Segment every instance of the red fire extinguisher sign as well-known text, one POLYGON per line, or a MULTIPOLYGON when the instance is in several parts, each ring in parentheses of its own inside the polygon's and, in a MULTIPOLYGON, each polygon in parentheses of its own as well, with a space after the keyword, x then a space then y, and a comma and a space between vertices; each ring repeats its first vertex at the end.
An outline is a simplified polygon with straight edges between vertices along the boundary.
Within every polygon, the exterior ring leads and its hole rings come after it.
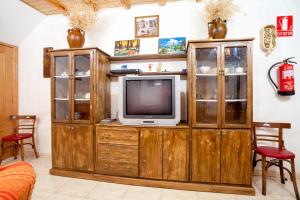
POLYGON ((293 16, 277 16, 277 37, 284 37, 293 36, 293 16))

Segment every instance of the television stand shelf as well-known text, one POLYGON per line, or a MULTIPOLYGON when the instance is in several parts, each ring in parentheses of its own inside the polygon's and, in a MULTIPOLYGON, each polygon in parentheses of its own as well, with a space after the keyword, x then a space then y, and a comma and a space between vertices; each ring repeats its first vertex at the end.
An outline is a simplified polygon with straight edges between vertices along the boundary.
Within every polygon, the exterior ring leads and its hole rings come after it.
POLYGON ((184 121, 181 121, 178 125, 174 126, 165 126, 143 125, 125 125, 118 121, 118 120, 114 120, 110 122, 104 122, 96 124, 96 126, 111 127, 120 127, 137 128, 167 128, 180 129, 189 128, 188 124, 184 121))

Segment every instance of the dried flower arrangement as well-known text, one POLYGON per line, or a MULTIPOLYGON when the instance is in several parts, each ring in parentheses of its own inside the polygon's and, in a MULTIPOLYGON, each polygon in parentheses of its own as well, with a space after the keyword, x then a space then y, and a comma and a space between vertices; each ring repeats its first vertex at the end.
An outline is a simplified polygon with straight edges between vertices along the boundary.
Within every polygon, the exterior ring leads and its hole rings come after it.
POLYGON ((66 6, 67 10, 66 15, 68 18, 70 27, 73 28, 78 28, 82 30, 86 31, 93 27, 93 25, 95 25, 97 21, 97 10, 99 10, 90 4, 88 4, 82 0, 74 0, 72 1, 67 1, 66 6))
POLYGON ((238 10, 239 12, 239 7, 235 2, 234 4, 234 0, 207 0, 203 3, 205 3, 204 12, 205 10, 205 17, 208 22, 210 22, 214 20, 215 19, 220 18, 224 20, 229 20, 238 10))

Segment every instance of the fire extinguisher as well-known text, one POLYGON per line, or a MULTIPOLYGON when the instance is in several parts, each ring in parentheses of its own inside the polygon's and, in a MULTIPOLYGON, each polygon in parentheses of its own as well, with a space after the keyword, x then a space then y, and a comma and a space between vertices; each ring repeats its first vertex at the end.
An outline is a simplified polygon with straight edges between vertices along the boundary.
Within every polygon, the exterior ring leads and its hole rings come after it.
POLYGON ((297 64, 296 62, 289 60, 294 58, 295 57, 291 57, 276 63, 272 65, 268 71, 268 76, 271 82, 274 86, 276 88, 277 92, 279 95, 288 96, 293 95, 295 94, 294 81, 294 68, 292 64, 297 64), (271 77, 271 70, 276 67, 280 67, 278 69, 278 84, 277 86, 271 77))

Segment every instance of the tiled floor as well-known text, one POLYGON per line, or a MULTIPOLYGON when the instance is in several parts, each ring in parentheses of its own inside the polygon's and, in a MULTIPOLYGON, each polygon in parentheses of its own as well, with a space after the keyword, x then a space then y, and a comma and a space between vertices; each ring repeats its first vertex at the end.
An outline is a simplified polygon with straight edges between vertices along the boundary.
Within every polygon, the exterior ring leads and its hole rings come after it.
MULTIPOLYGON (((256 190, 256 196, 231 195, 214 193, 187 191, 175 190, 156 188, 134 186, 108 183, 70 178, 49 175, 49 170, 51 166, 51 159, 48 157, 42 157, 38 159, 26 157, 26 160, 30 162, 35 168, 37 175, 37 180, 32 197, 32 200, 241 200, 257 200, 261 199, 270 200, 284 200, 295 199, 293 188, 291 182, 289 181, 283 186, 278 180, 272 179, 267 180, 267 196, 261 196, 261 176, 254 177, 253 184, 256 190)), ((11 158, 3 162, 3 164, 14 162, 11 158)), ((298 185, 300 186, 299 180, 298 185)))

